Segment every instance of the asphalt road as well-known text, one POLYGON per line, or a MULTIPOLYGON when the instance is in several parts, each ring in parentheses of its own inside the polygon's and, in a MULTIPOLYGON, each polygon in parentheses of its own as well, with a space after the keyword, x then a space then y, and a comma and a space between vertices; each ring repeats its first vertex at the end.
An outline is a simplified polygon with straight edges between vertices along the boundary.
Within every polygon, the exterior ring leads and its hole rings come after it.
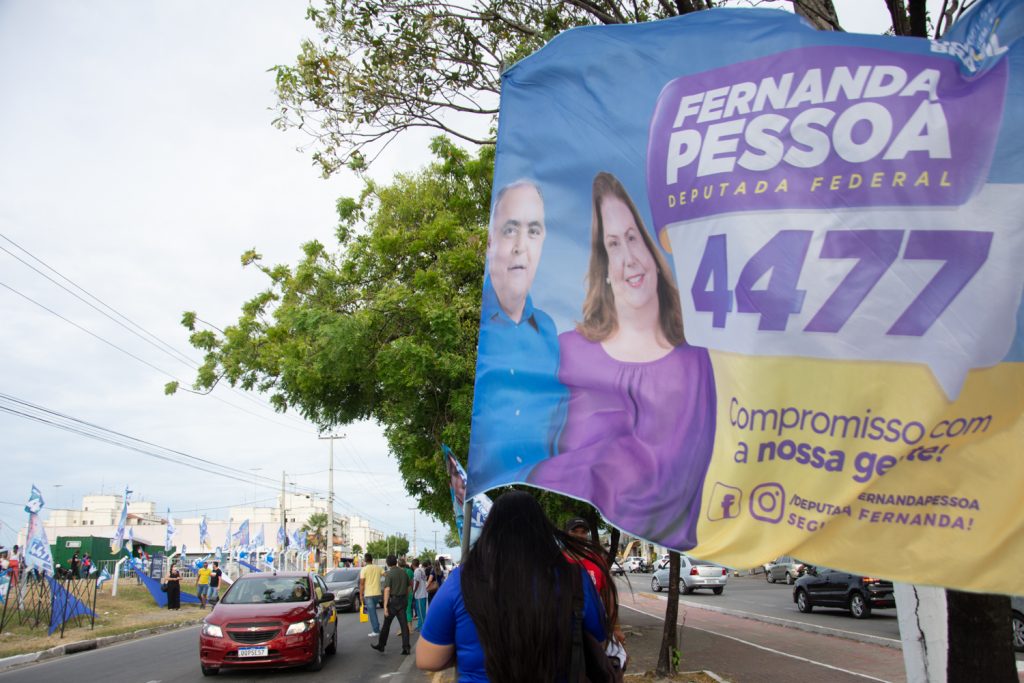
MULTIPOLYGON (((817 607, 809 614, 799 613, 792 599, 793 586, 784 583, 770 584, 766 582, 763 575, 749 575, 738 577, 730 577, 724 592, 719 596, 705 590, 699 590, 688 596, 681 596, 680 603, 723 608, 735 612, 753 614, 813 626, 820 630, 828 629, 838 635, 860 634, 898 643, 900 638, 896 609, 876 609, 869 618, 860 620, 853 618, 847 610, 817 607)), ((630 586, 634 592, 651 593, 651 574, 628 574, 629 586, 623 578, 617 578, 620 601, 629 601, 630 586)), ((667 597, 667 591, 652 594, 667 597)))
MULTIPOLYGON (((339 647, 336 655, 326 657, 325 667, 317 674, 301 669, 274 671, 223 671, 215 678, 206 678, 201 674, 198 658, 199 627, 188 628, 96 650, 67 656, 0 674, 0 683, 38 683, 42 681, 99 681, 114 683, 172 683, 222 680, 226 682, 257 681, 300 681, 307 683, 385 681, 396 675, 402 665, 413 667, 412 657, 400 656, 401 639, 393 637, 389 640, 387 652, 383 655, 370 648, 369 625, 359 623, 357 614, 339 614, 339 647)), ((413 644, 417 635, 413 631, 413 644)))

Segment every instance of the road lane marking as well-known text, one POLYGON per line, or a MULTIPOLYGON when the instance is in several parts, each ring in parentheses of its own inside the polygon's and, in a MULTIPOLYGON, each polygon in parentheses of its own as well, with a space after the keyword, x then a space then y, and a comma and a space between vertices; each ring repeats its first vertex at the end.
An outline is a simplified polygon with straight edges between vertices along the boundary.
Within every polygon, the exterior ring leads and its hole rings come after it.
MULTIPOLYGON (((783 622, 813 629, 873 639, 896 644, 896 649, 902 649, 902 644, 900 640, 872 634, 830 627, 810 622, 791 619, 755 612, 750 612, 738 609, 728 608, 703 603, 693 602, 680 599, 681 604, 699 609, 716 612, 732 616, 738 616, 760 621, 765 619, 772 620, 765 623, 783 622)), ((666 602, 668 597, 650 593, 642 594, 666 602)))
MULTIPOLYGON (((845 669, 807 658, 771 648, 726 634, 699 627, 683 624, 684 628, 689 628, 722 637, 772 653, 819 666, 881 683, 893 683, 885 679, 878 678, 865 674, 845 669)), ((657 619, 664 621, 665 618, 628 605, 620 604, 620 607, 624 607, 657 619)))

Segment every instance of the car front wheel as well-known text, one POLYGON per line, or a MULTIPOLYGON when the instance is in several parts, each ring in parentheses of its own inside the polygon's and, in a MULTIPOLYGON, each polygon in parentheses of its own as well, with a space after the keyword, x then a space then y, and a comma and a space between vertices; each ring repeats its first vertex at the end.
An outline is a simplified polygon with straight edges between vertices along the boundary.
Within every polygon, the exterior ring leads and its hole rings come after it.
POLYGON ((324 665, 324 647, 322 635, 319 635, 316 640, 314 650, 314 656, 308 665, 308 669, 315 672, 320 671, 324 665))
POLYGON ((796 598, 797 609, 802 613, 810 613, 813 608, 806 591, 802 590, 798 590, 796 598))
POLYGON ((787 583, 788 585, 792 585, 795 583, 795 579, 791 573, 787 572, 787 583))
POLYGON ((652 577, 651 586, 653 591, 658 592, 662 592, 662 587, 657 577, 652 577))
POLYGON ((871 613, 871 608, 862 593, 856 592, 851 595, 849 602, 849 609, 852 615, 858 619, 863 619, 869 617, 871 613))
POLYGON ((766 570, 765 573, 766 582, 770 583, 774 583, 773 579, 771 577, 770 572, 766 570))

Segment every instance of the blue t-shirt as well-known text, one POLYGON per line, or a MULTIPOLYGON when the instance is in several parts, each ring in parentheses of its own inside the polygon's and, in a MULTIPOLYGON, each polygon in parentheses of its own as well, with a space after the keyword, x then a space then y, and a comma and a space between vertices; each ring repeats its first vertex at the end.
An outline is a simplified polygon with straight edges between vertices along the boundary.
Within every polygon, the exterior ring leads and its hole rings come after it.
POLYGON ((520 321, 516 323, 503 311, 488 277, 484 285, 468 469, 468 495, 472 496, 502 484, 525 482, 526 476, 536 463, 554 455, 568 399, 568 391, 558 380, 559 351, 557 330, 550 316, 535 307, 528 295, 520 321))
MULTIPOLYGON (((459 683, 488 683, 484 654, 474 623, 464 604, 461 589, 461 566, 452 570, 448 578, 438 591, 428 611, 421 638, 435 645, 455 645, 459 683)), ((584 628, 597 640, 602 642, 607 639, 603 622, 603 606, 591 580, 585 572, 581 569, 584 603, 584 628)))

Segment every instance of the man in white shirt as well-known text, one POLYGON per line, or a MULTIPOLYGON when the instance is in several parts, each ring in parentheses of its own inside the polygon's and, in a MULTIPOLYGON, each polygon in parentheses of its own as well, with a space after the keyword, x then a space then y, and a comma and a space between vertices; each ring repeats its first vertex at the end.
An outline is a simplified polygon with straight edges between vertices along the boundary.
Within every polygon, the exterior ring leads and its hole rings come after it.
POLYGON ((426 616, 427 608, 427 599, 428 595, 426 587, 427 582, 425 573, 418 559, 412 560, 412 566, 414 570, 413 585, 413 592, 414 608, 417 620, 415 630, 420 630, 426 616))

